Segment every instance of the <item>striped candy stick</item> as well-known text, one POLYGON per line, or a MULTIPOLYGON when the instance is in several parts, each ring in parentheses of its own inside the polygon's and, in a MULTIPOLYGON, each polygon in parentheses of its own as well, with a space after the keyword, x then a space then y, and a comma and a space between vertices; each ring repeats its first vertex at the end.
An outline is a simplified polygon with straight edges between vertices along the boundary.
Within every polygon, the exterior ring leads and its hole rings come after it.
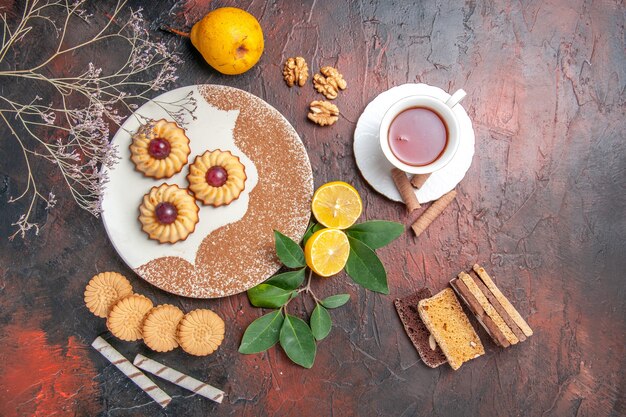
POLYGON ((105 340, 99 336, 92 342, 92 346, 116 367, 152 398, 157 403, 164 408, 171 402, 172 398, 162 390, 142 372, 134 366, 105 340))
POLYGON ((138 354, 133 361, 134 365, 143 370, 166 380, 218 403, 221 403, 224 397, 224 392, 214 387, 153 360, 142 355, 138 354))

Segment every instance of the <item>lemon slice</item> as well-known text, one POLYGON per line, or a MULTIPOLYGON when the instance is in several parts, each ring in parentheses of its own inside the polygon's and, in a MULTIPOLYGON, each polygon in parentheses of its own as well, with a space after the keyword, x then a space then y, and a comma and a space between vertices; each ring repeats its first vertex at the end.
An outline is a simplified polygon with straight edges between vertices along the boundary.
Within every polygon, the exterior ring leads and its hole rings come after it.
POLYGON ((330 228, 343 229, 347 228, 354 224, 362 212, 362 202, 358 192, 353 186, 341 181, 337 181, 327 183, 318 188, 313 197, 312 206, 312 211, 318 222, 325 226, 330 228))
POLYGON ((305 257, 307 265, 318 275, 324 277, 328 277, 336 274, 342 270, 346 264, 350 250, 349 242, 346 234, 341 230, 329 228, 325 228, 314 233, 308 240, 305 246, 305 257))

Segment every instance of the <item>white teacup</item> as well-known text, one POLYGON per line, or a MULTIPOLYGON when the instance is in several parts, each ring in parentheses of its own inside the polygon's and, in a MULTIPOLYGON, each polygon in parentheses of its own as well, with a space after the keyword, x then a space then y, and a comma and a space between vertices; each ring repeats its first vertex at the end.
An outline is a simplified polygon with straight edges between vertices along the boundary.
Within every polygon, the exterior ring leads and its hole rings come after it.
POLYGON ((460 126, 458 118, 452 108, 460 102, 466 95, 465 90, 459 89, 445 101, 439 99, 428 95, 416 95, 407 97, 400 100, 393 104, 387 111, 383 117, 380 126, 379 134, 381 147, 385 156, 392 165, 405 172, 413 174, 426 174, 434 172, 442 168, 450 162, 454 156, 459 146, 460 140, 460 126), (425 108, 434 112, 442 119, 446 126, 447 134, 447 141, 444 149, 437 159, 426 165, 419 166, 406 164, 395 156, 390 147, 388 136, 390 125, 399 114, 408 109, 416 107, 425 108))

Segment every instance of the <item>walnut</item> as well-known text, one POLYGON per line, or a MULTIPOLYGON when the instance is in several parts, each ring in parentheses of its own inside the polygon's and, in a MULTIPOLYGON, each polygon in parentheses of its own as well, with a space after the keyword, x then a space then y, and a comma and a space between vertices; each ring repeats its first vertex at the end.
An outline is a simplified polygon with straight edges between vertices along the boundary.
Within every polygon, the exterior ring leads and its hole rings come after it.
POLYGON ((338 120, 339 110, 337 106, 328 101, 314 101, 310 103, 310 111, 308 115, 308 119, 316 123, 321 126, 332 125, 338 120))
POLYGON ((343 90, 347 87, 347 83, 343 78, 342 74, 338 72, 338 70, 329 66, 325 66, 320 69, 321 74, 315 74, 313 78, 313 83, 316 90, 324 95, 328 99, 334 99, 337 97, 339 89, 343 90))
POLYGON ((304 58, 300 57, 292 57, 287 60, 284 65, 283 71, 283 75, 286 82, 289 87, 293 87, 295 83, 301 87, 304 86, 308 78, 308 66, 304 58))

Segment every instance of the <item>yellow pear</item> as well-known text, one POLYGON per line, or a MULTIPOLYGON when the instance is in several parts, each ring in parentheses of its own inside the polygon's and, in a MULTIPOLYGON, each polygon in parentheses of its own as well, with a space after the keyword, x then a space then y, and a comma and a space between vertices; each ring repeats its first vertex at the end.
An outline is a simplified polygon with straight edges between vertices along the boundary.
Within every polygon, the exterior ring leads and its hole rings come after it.
POLYGON ((194 25, 190 34, 191 42, 214 69, 224 74, 234 75, 246 72, 258 62, 264 50, 264 41, 262 28, 255 17, 242 9, 231 7, 223 7, 212 11, 194 25))

